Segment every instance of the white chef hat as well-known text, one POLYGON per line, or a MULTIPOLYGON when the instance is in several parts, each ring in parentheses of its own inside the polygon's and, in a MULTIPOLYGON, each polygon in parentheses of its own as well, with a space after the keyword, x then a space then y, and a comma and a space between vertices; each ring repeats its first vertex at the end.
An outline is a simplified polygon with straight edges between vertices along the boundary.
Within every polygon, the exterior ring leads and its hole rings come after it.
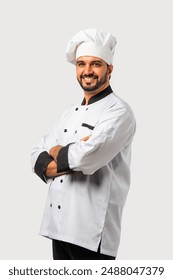
POLYGON ((112 64, 113 60, 113 58, 116 42, 116 38, 112 36, 109 32, 101 31, 94 28, 93 29, 89 29, 80 31, 72 37, 70 41, 67 43, 66 54, 67 61, 76 64, 76 60, 80 57, 83 56, 93 56, 98 57, 102 59, 108 64, 112 64))

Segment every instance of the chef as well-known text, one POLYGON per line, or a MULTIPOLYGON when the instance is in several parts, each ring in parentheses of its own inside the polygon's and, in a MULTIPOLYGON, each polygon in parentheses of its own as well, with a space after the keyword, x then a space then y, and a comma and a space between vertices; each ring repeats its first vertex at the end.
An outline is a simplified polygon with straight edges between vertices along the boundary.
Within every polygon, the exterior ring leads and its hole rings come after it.
POLYGON ((52 240, 53 259, 86 260, 100 259, 110 260, 116 258, 120 241, 122 214, 130 184, 131 145, 135 131, 135 118, 129 105, 114 93, 110 85, 110 80, 113 69, 113 56, 117 39, 108 32, 92 29, 87 29, 79 32, 71 38, 67 45, 66 52, 67 61, 75 65, 77 79, 83 91, 83 101, 65 110, 60 119, 50 133, 41 138, 32 151, 32 161, 33 171, 46 183, 50 185, 44 214, 41 227, 40 234, 52 240))

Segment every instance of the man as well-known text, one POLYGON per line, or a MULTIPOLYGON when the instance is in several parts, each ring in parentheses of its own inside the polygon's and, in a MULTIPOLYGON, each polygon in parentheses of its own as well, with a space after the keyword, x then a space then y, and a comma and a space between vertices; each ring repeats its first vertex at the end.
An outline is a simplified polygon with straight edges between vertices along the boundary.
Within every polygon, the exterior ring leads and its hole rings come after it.
POLYGON ((50 134, 43 136, 32 152, 33 171, 46 183, 50 182, 49 191, 40 233, 44 236, 52 239, 53 249, 53 259, 116 259, 120 238, 122 213, 130 183, 130 165, 131 145, 135 130, 135 118, 128 104, 112 92, 110 85, 110 79, 113 68, 112 62, 116 40, 110 33, 99 31, 95 29, 81 30, 68 42, 66 52, 67 60, 76 65, 76 72, 78 81, 84 92, 84 98, 81 105, 72 106, 64 112, 61 118, 50 134))

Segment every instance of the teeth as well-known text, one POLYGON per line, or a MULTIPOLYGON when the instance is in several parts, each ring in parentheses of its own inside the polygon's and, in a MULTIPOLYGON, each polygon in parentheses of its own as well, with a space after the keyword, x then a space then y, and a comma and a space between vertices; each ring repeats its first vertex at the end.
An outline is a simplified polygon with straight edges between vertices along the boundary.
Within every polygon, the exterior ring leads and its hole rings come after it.
POLYGON ((89 81, 90 81, 94 78, 84 78, 84 80, 89 81))

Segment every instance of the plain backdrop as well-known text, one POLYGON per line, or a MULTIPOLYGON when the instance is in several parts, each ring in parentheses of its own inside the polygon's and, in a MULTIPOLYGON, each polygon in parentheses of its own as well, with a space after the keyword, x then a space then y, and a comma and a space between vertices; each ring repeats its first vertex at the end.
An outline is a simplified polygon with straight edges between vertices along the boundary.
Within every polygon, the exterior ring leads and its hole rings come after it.
POLYGON ((173 220, 172 216, 173 210, 173 163, 173 135, 172 131, 173 111, 172 107, 173 81, 173 57, 172 53, 173 47, 172 27, 173 23, 171 1, 141 0, 108 0, 104 1, 96 0, 81 1, 77 0, 70 1, 44 0, 5 0, 0 2, 0 126, 1 130, 0 143, 0 170, 1 174, 0 185, 0 259, 29 259, 33 260, 52 259, 51 241, 38 235, 45 204, 48 188, 31 170, 30 155, 33 146, 40 137, 50 131, 66 107, 72 104, 81 102, 83 98, 83 93, 76 80, 75 67, 65 61, 65 50, 67 42, 78 30, 96 27, 111 33, 118 39, 114 60, 114 70, 111 80, 111 86, 118 95, 129 103, 133 110, 137 121, 137 129, 133 144, 131 172, 132 171, 131 186, 124 210, 123 216, 121 241, 118 255, 118 259, 173 259, 173 220))

